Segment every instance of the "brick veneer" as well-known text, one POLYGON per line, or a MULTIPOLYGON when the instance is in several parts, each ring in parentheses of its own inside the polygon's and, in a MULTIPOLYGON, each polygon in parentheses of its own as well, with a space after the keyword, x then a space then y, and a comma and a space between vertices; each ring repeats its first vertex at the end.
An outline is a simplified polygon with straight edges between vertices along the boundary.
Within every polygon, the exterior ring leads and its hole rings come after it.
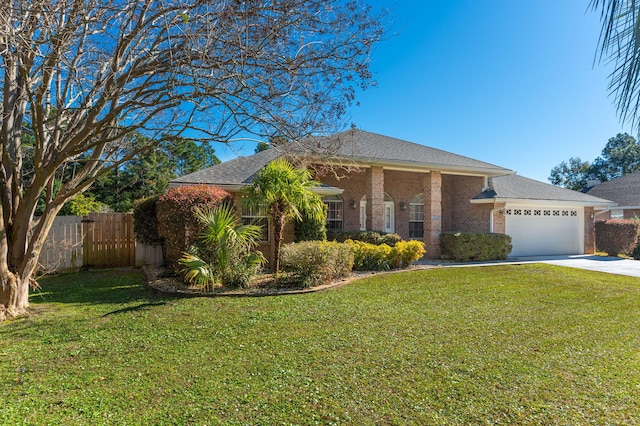
POLYGON ((384 229, 384 197, 385 189, 384 185, 385 179, 383 168, 378 166, 371 166, 366 173, 366 197, 367 201, 366 208, 366 230, 383 231, 384 229))
POLYGON ((584 207, 584 254, 591 254, 595 253, 595 232, 594 207, 584 207))
POLYGON ((442 176, 440 172, 433 171, 425 175, 424 182, 425 203, 424 206, 424 240, 428 256, 432 258, 436 258, 440 257, 440 253, 439 236, 442 231, 442 176))

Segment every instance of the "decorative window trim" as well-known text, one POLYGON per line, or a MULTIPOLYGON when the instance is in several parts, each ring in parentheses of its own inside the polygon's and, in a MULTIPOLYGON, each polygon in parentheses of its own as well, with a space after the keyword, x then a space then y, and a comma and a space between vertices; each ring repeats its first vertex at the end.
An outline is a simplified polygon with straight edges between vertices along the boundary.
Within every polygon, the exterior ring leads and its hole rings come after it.
POLYGON ((424 192, 413 197, 409 202, 409 239, 424 239, 424 205, 425 197, 424 192))
POLYGON ((333 231, 340 231, 344 229, 344 203, 342 198, 338 195, 330 195, 332 196, 327 196, 322 199, 323 203, 327 206, 326 229, 333 231), (332 218, 332 212, 336 214, 332 218))
POLYGON ((270 220, 267 211, 267 206, 262 204, 256 206, 242 205, 241 222, 244 225, 252 224, 261 226, 262 230, 262 235, 259 242, 266 242, 270 241, 271 232, 270 229, 270 220))

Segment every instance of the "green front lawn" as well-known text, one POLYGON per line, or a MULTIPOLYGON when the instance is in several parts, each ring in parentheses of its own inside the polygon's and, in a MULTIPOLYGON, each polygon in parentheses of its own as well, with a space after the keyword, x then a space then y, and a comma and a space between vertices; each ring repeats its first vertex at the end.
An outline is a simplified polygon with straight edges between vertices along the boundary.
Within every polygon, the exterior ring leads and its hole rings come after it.
POLYGON ((330 291, 304 295, 254 298, 202 298, 180 299, 155 296, 143 288, 138 272, 102 271, 57 276, 42 280, 42 292, 32 297, 34 316, 0 325, 0 424, 519 424, 627 424, 640 422, 640 279, 542 265, 436 269, 373 276, 330 291))

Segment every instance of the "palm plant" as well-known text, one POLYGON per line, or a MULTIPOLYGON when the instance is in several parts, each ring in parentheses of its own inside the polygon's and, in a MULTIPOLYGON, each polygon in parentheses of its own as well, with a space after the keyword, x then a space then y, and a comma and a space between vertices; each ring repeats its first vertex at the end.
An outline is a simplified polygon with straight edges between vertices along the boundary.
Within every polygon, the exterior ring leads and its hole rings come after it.
POLYGON ((599 10, 601 14, 602 26, 600 37, 599 60, 613 63, 614 68, 609 77, 609 91, 614 97, 619 116, 623 122, 630 120, 633 127, 640 128, 640 3, 636 1, 620 0, 591 0, 590 5, 593 10, 599 10))
POLYGON ((284 235, 284 229, 288 220, 293 219, 301 220, 303 211, 307 217, 325 221, 325 209, 321 197, 311 190, 320 184, 311 179, 311 174, 308 170, 294 168, 285 158, 278 158, 265 166, 256 176, 251 187, 247 189, 246 196, 242 201, 253 206, 265 205, 274 226, 274 234, 275 246, 273 271, 279 274, 280 266, 280 251, 284 235))
POLYGON ((183 267, 182 271, 187 281, 206 288, 210 288, 219 283, 225 286, 231 287, 244 286, 264 263, 265 259, 261 252, 254 250, 261 235, 261 227, 252 224, 246 225, 239 224, 235 208, 230 204, 221 204, 212 209, 197 212, 197 218, 205 225, 197 241, 179 261, 183 267))

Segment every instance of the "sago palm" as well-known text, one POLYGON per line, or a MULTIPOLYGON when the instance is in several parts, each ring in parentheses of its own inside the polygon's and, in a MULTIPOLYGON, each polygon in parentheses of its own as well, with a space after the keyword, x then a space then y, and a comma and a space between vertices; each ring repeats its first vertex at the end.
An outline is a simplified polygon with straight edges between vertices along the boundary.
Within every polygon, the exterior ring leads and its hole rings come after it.
POLYGON ((308 170, 294 168, 285 158, 278 158, 265 166, 256 176, 251 187, 247 191, 243 202, 253 206, 265 205, 274 226, 275 251, 273 272, 278 273, 280 268, 280 251, 284 235, 284 229, 288 220, 293 219, 300 220, 303 212, 311 218, 323 221, 325 217, 324 205, 320 196, 311 190, 320 184, 311 179, 311 174, 308 170))
POLYGON ((239 225, 235 209, 231 204, 217 205, 214 209, 197 212, 197 217, 204 226, 197 243, 180 260, 180 264, 184 267, 182 271, 187 281, 207 288, 219 283, 229 286, 244 285, 259 266, 263 264, 265 260, 262 254, 254 250, 261 235, 261 228, 256 225, 239 225))

